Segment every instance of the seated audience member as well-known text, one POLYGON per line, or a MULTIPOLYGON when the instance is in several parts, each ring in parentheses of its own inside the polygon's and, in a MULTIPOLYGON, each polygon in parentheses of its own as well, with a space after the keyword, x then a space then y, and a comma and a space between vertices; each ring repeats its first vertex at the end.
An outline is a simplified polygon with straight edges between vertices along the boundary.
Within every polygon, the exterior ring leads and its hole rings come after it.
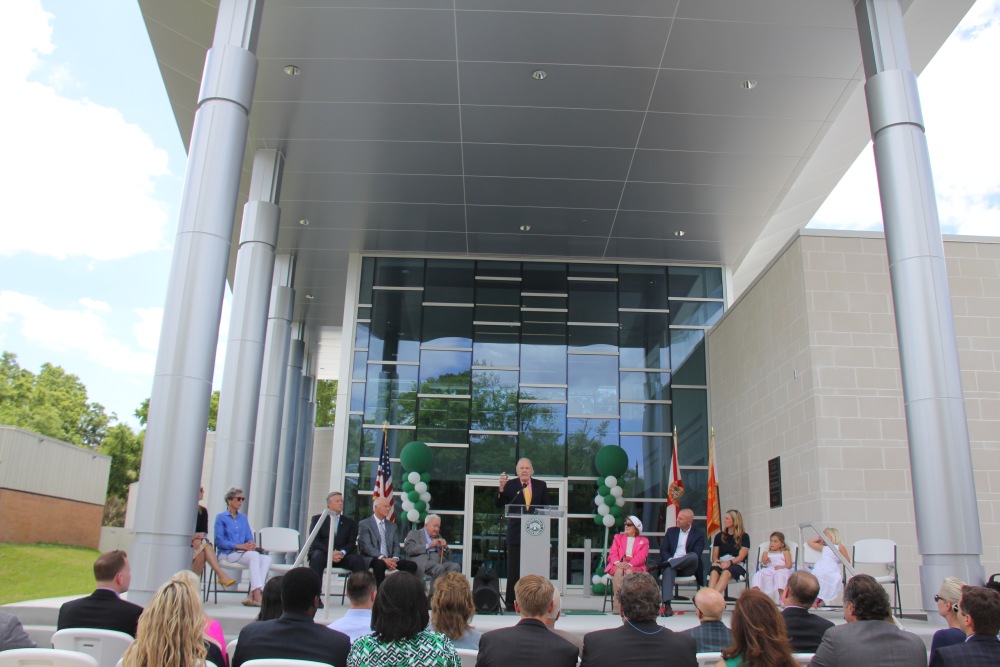
POLYGON ((319 662, 338 667, 345 667, 351 640, 346 635, 315 623, 314 618, 318 606, 321 584, 319 576, 309 568, 298 566, 283 575, 281 595, 283 612, 278 619, 246 625, 240 632, 236 650, 232 659, 232 667, 238 667, 245 662, 257 659, 289 659, 319 662))
MULTIPOLYGON (((367 562, 355 552, 358 534, 357 526, 353 520, 343 515, 344 501, 342 492, 334 491, 327 495, 327 507, 334 515, 334 549, 331 560, 334 567, 348 569, 354 572, 367 571, 367 562)), ((323 525, 310 546, 308 554, 309 567, 322 578, 326 566, 329 544, 331 516, 324 518, 323 525)), ((321 514, 312 516, 310 524, 310 535, 321 514)))
MULTIPOLYGON (((841 562, 833 550, 824 543, 821 538, 817 537, 808 541, 809 546, 821 552, 821 556, 812 568, 811 572, 816 576, 820 586, 818 597, 814 605, 819 607, 836 599, 840 593, 842 582, 841 562)), ((850 557, 837 529, 828 527, 823 531, 826 536, 838 549, 843 556, 850 561, 850 557)))
POLYGON ((121 599, 121 594, 127 592, 130 584, 130 568, 125 552, 118 550, 102 554, 94 563, 94 574, 97 581, 97 588, 90 596, 64 603, 60 609, 57 624, 57 630, 72 628, 85 628, 111 630, 124 633, 135 637, 140 616, 143 611, 142 607, 121 599))
POLYGON ((425 575, 430 576, 429 595, 433 596, 436 579, 446 572, 461 572, 461 566, 457 563, 448 560, 450 551, 445 540, 440 536, 441 520, 438 515, 431 514, 426 516, 423 529, 411 529, 404 542, 403 551, 407 558, 416 564, 417 568, 415 575, 422 580, 425 575))
MULTIPOLYGON (((191 570, 200 578, 207 562, 215 573, 220 584, 225 587, 230 586, 236 582, 219 565, 215 551, 208 539, 208 510, 199 503, 196 524, 195 533, 191 541, 192 551, 192 565, 191 570)), ((199 501, 204 499, 204 489, 200 487, 199 501)))
POLYGON ((782 613, 789 637, 789 642, 794 653, 814 653, 820 644, 826 631, 835 625, 829 620, 809 612, 819 592, 819 583, 815 576, 804 570, 798 570, 790 575, 784 594, 785 607, 782 613))
POLYGON ((267 578, 272 561, 271 557, 258 552, 258 548, 253 539, 253 533, 245 514, 238 513, 245 499, 241 489, 230 487, 225 494, 227 509, 217 515, 214 526, 217 552, 225 562, 240 563, 247 566, 250 580, 248 597, 242 602, 246 606, 261 607, 262 589, 267 578))
POLYGON ((923 667, 927 661, 926 647, 918 635, 899 629, 892 621, 891 602, 884 588, 871 575, 861 574, 851 578, 843 591, 844 605, 843 615, 847 623, 827 629, 811 663, 812 667, 856 667, 861 664, 867 667, 923 667))
POLYGON ((427 629, 429 621, 429 608, 422 581, 409 572, 400 572, 386 579, 378 589, 372 611, 372 633, 359 638, 351 646, 347 662, 350 667, 395 667, 403 665, 416 665, 432 667, 460 667, 460 660, 454 647, 446 636, 427 629))
POLYGON ((387 571, 399 570, 413 574, 417 573, 417 564, 413 561, 400 558, 400 549, 396 529, 396 524, 387 518, 391 508, 390 501, 382 496, 373 500, 373 515, 359 522, 358 548, 366 565, 372 569, 377 587, 381 585, 387 571))
POLYGON ((703 562, 701 556, 705 546, 705 533, 692 525, 694 518, 694 512, 688 508, 677 513, 676 526, 668 528, 661 543, 659 570, 662 574, 662 589, 664 616, 673 616, 671 604, 674 593, 674 582, 678 576, 695 576, 699 586, 704 584, 703 562))
POLYGON ((508 667, 514 665, 554 667, 575 667, 579 658, 579 651, 573 644, 553 634, 545 624, 545 618, 552 611, 554 588, 547 578, 536 575, 527 575, 520 577, 514 588, 515 598, 514 606, 521 619, 516 625, 487 632, 480 638, 476 667, 508 667))
POLYGON ((784 623, 777 607, 770 597, 755 589, 748 589, 742 593, 736 601, 731 621, 731 632, 732 644, 721 651, 723 659, 715 667, 797 667, 797 661, 792 657, 784 623))
POLYGON ((202 602, 195 575, 191 571, 184 570, 174 575, 160 587, 140 617, 135 639, 125 652, 122 661, 123 667, 187 667, 209 663, 219 667, 226 667, 224 649, 206 637, 207 621, 202 609, 202 602))
POLYGON ((723 518, 723 529, 714 537, 712 551, 709 587, 713 588, 724 595, 729 583, 746 576, 746 563, 749 552, 750 542, 749 535, 745 532, 742 517, 738 510, 727 510, 723 518))
POLYGON ((723 595, 713 589, 705 587, 696 593, 693 600, 699 622, 698 626, 686 630, 682 633, 694 637, 697 643, 697 653, 717 652, 730 645, 731 638, 729 629, 721 620, 726 608, 726 602, 723 595))
POLYGON ((646 560, 649 550, 649 542, 647 538, 641 536, 642 522, 635 516, 629 516, 624 522, 624 532, 614 536, 613 542, 608 558, 608 562, 604 573, 613 575, 613 589, 615 593, 612 602, 612 613, 617 615, 617 593, 623 577, 627 574, 646 571, 646 560))
POLYGON ((283 577, 279 575, 268 580, 263 589, 260 611, 255 619, 257 621, 266 621, 275 619, 280 617, 282 613, 281 588, 283 577))
POLYGON ((971 586, 963 586, 959 609, 959 619, 967 638, 965 642, 941 648, 932 654, 931 667, 994 667, 1000 664, 1000 640, 997 635, 1000 631, 1000 593, 985 587, 971 586))
POLYGON ((372 617, 372 610, 377 590, 374 577, 371 573, 366 570, 359 572, 354 572, 349 576, 345 585, 345 590, 350 604, 350 608, 343 617, 326 626, 348 636, 352 644, 361 637, 372 633, 371 621, 372 617))
POLYGON ((37 645, 29 637, 23 627, 19 619, 15 616, 4 612, 0 612, 0 651, 27 648, 37 648, 37 645))
POLYGON ((546 617, 544 621, 550 631, 554 633, 573 644, 577 647, 581 657, 583 649, 583 638, 580 636, 567 631, 555 628, 555 624, 561 614, 561 596, 558 590, 554 590, 553 595, 553 608, 546 617))
POLYGON ((962 595, 962 589, 966 584, 955 577, 947 577, 943 581, 938 593, 934 596, 938 609, 938 614, 946 620, 948 628, 936 631, 933 636, 931 647, 931 660, 938 649, 965 642, 967 638, 961 622, 958 618, 959 605, 962 595))
POLYGON ((478 650, 481 633, 473 629, 470 622, 476 613, 469 582, 466 577, 458 572, 448 572, 438 577, 436 587, 430 603, 431 615, 431 623, 434 630, 447 636, 456 648, 478 650))
POLYGON ((784 534, 779 531, 775 531, 770 535, 768 551, 762 554, 760 558, 761 567, 753 576, 750 585, 770 596, 777 592, 778 599, 782 596, 791 572, 792 562, 790 551, 785 543, 784 534))
POLYGON ((623 626, 585 634, 582 667, 644 667, 656 659, 673 667, 697 667, 697 643, 694 637, 681 633, 677 633, 657 623, 662 593, 655 579, 648 573, 635 573, 623 578, 620 593, 620 613, 623 626))

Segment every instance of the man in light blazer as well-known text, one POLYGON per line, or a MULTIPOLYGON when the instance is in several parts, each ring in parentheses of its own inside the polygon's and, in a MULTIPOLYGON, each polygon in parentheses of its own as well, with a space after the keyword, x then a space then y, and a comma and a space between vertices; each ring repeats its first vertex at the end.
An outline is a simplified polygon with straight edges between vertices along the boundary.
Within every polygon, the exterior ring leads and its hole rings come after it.
POLYGON ((810 664, 814 667, 855 667, 860 664, 869 667, 924 667, 927 663, 926 646, 918 635, 898 629, 891 619, 891 602, 883 587, 871 575, 861 574, 851 578, 843 592, 845 624, 828 629, 810 664))
MULTIPOLYGON (((530 459, 522 458, 516 464, 517 477, 510 480, 504 472, 499 479, 499 489, 495 499, 495 507, 502 508, 509 504, 534 506, 551 505, 546 482, 533 478, 533 467, 530 459)), ((506 532, 507 566, 506 611, 514 611, 515 591, 516 584, 520 576, 521 520, 509 518, 506 532)))
POLYGON ((428 514, 425 519, 423 528, 416 528, 410 531, 404 542, 403 549, 404 554, 417 565, 417 576, 422 580, 424 575, 430 576, 429 596, 433 596, 435 580, 446 572, 461 572, 461 566, 457 563, 448 560, 449 549, 445 540, 440 537, 441 520, 439 516, 434 514, 428 514))
POLYGON ((395 524, 387 520, 390 509, 390 500, 380 496, 373 501, 373 515, 359 522, 358 547, 361 555, 372 569, 378 587, 388 571, 402 570, 415 575, 417 571, 417 563, 400 558, 400 551, 395 524))

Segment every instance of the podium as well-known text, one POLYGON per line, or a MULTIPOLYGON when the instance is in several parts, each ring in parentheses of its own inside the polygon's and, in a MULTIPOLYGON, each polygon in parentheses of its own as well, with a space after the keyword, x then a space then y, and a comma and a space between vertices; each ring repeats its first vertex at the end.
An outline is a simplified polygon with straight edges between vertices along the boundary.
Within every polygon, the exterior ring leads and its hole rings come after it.
POLYGON ((551 574, 551 519, 566 517, 567 507, 551 505, 511 505, 506 506, 505 515, 509 522, 519 523, 519 533, 521 538, 520 577, 533 574, 549 579, 551 574))

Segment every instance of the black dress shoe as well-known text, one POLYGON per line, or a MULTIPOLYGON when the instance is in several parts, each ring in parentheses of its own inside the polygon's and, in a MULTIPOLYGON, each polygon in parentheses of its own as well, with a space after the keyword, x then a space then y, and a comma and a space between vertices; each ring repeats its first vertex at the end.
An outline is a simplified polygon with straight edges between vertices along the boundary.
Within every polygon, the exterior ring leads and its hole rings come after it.
POLYGON ((665 604, 662 609, 661 616, 664 617, 670 617, 674 615, 673 611, 670 604, 665 604))

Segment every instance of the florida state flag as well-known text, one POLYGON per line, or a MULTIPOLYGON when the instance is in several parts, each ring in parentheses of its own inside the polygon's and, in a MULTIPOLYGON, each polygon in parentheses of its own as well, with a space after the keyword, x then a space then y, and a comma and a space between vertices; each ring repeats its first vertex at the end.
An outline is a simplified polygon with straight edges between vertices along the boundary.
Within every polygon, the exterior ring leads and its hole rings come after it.
POLYGON ((716 475, 714 465, 714 428, 712 428, 710 438, 708 482, 707 511, 707 522, 706 531, 708 539, 721 530, 721 516, 718 492, 718 487, 716 483, 716 475))
POLYGON ((678 472, 677 451, 677 429, 675 425, 673 434, 671 455, 670 472, 667 495, 668 501, 667 509, 666 528, 675 527, 679 508, 679 500, 684 493, 683 482, 678 472))

